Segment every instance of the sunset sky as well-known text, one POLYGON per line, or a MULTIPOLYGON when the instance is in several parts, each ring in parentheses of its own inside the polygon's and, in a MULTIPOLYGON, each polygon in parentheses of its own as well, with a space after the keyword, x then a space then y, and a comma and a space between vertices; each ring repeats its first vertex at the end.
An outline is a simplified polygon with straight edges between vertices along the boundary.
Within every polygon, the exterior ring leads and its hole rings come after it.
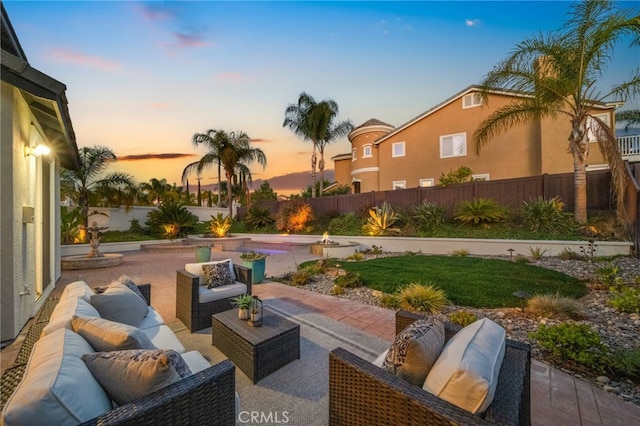
MULTIPOLYGON (((539 33, 558 29, 567 18, 570 2, 473 1, 371 2, 235 2, 205 1, 199 2, 57 1, 47 2, 3 1, 31 66, 66 84, 70 112, 79 147, 98 145, 109 146, 120 159, 111 169, 131 173, 140 182, 156 178, 178 183, 184 167, 204 154, 191 145, 192 134, 214 128, 245 131, 267 155, 268 167, 252 166, 254 180, 310 170, 311 145, 296 138, 291 131, 282 127, 285 109, 304 90, 319 101, 329 97, 340 105, 339 120, 350 119, 356 127, 372 117, 398 126, 480 80, 523 39, 539 33)), ((629 77, 640 61, 623 43, 601 84, 603 91, 629 77)), ((327 168, 333 168, 330 156, 351 151, 347 138, 326 148, 327 168)), ((203 174, 202 184, 215 183, 213 168, 203 174)), ((624 109, 640 109, 640 99, 628 103, 624 109)), ((637 8, 638 2, 620 2, 621 6, 637 8)))

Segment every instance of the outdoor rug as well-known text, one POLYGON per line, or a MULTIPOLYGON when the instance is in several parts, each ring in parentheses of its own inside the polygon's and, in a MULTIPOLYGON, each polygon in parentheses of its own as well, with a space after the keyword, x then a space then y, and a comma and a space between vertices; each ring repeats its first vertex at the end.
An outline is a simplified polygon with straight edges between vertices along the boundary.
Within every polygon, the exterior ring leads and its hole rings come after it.
MULTIPOLYGON (((336 347, 342 347, 368 360, 372 360, 389 347, 390 343, 377 337, 366 334, 352 327, 279 299, 269 299, 264 301, 265 308, 300 324, 300 359, 290 363, 255 384, 240 370, 236 368, 236 389, 240 397, 240 411, 237 417, 237 425, 274 424, 286 424, 295 426, 328 425, 328 353, 336 347)), ((199 350, 213 365, 227 358, 225 355, 212 345, 211 328, 192 333, 179 321, 169 324, 187 350, 199 350)))

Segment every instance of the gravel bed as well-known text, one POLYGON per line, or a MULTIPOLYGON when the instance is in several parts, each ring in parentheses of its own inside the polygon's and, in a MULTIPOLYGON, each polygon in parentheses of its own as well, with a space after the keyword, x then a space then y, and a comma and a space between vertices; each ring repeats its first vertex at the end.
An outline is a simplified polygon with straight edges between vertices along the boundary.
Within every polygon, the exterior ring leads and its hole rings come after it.
MULTIPOLYGON (((529 317, 518 308, 487 309, 477 309, 452 305, 443 310, 445 314, 462 309, 474 313, 478 318, 487 317, 504 327, 510 339, 527 342, 532 345, 532 356, 536 359, 549 363, 574 376, 586 380, 619 397, 640 406, 640 383, 635 383, 627 379, 617 381, 606 376, 602 376, 567 365, 561 365, 545 357, 534 340, 528 337, 528 333, 537 330, 540 324, 552 325, 562 321, 546 318, 537 318, 529 317)), ((640 315, 620 313, 608 305, 609 292, 596 285, 589 284, 589 294, 581 299, 587 319, 578 322, 588 325, 598 331, 604 343, 613 349, 625 349, 640 348, 640 315)), ((542 257, 530 264, 555 270, 588 282, 597 282, 599 277, 597 270, 608 263, 574 260, 562 260, 556 257, 542 257)), ((618 266, 618 275, 628 283, 633 283, 635 278, 640 275, 640 259, 628 257, 619 257, 610 262, 618 266)), ((379 300, 371 289, 364 287, 353 289, 345 289, 345 293, 335 296, 381 307, 379 300)), ((319 275, 312 282, 300 288, 324 294, 332 295, 333 275, 319 275)), ((401 253, 384 253, 380 255, 366 255, 367 258, 398 255, 401 253)), ((503 256, 490 256, 494 258, 509 259, 503 256)))

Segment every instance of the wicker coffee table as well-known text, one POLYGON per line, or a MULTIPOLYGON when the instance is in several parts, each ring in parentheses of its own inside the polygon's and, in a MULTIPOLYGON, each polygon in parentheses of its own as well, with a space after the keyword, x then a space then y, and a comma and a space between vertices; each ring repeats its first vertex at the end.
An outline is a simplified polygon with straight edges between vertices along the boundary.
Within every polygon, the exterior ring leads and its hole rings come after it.
POLYGON ((236 308, 212 315, 212 343, 255 383, 292 361, 300 358, 300 326, 276 314, 265 309, 263 321, 261 327, 253 327, 243 320, 239 320, 236 308))

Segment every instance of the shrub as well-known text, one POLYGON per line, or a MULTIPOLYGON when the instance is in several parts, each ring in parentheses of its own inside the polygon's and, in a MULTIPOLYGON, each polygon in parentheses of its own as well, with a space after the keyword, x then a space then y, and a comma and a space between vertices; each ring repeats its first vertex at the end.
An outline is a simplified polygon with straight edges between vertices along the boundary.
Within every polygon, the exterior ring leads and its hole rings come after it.
POLYGON ((283 204, 276 214, 276 226, 279 231, 292 233, 304 231, 313 219, 313 212, 311 206, 301 199, 293 199, 283 204))
POLYGON ((541 259, 548 250, 546 249, 542 249, 539 247, 529 247, 528 250, 528 254, 532 259, 537 260, 541 259))
POLYGON ((353 254, 350 255, 346 258, 349 260, 362 261, 364 258, 364 254, 356 250, 353 254))
POLYGON ((328 232, 333 235, 360 235, 362 229, 363 223, 362 219, 353 213, 349 213, 344 215, 334 218, 329 222, 328 228, 328 232))
POLYGON ((418 230, 427 232, 435 230, 443 224, 445 220, 445 209, 433 203, 426 202, 415 208, 415 209, 411 217, 418 230))
POLYGON ((446 296, 444 291, 430 284, 411 283, 400 290, 397 296, 399 306, 407 311, 420 312, 435 314, 439 313, 448 303, 446 296))
POLYGON ((612 358, 614 363, 613 365, 613 369, 616 373, 629 378, 637 382, 640 381, 640 348, 636 348, 631 350, 620 350, 615 352, 612 358))
POLYGON ((210 224, 209 229, 212 234, 217 238, 222 238, 226 236, 229 231, 231 227, 231 218, 228 216, 223 216, 222 213, 219 213, 215 216, 211 216, 212 218, 209 223, 210 224))
POLYGON ((460 310, 447 315, 448 321, 454 324, 460 325, 460 326, 464 327, 471 324, 477 320, 477 316, 469 311, 464 310, 460 310))
POLYGON ((293 273, 291 276, 291 284, 295 286, 303 286, 309 283, 312 279, 314 275, 309 269, 303 269, 293 273))
POLYGON ((532 201, 523 203, 522 212, 523 220, 526 226, 531 230, 535 232, 542 232, 548 234, 555 235, 570 230, 573 226, 571 216, 563 212, 564 206, 564 202, 557 197, 550 199, 540 197, 532 201))
POLYGON ((275 223, 275 219, 272 217, 269 209, 259 206, 252 206, 247 213, 244 219, 247 228, 251 230, 267 228, 275 223))
POLYGON ((133 233, 142 234, 145 232, 144 228, 140 225, 140 223, 138 219, 133 219, 130 221, 130 225, 129 232, 133 233))
POLYGON ((335 284, 331 287, 331 294, 333 295, 337 295, 344 294, 345 290, 345 288, 339 285, 335 284))
POLYGON ((584 256, 576 252, 575 252, 568 248, 564 248, 558 255, 558 257, 562 260, 584 260, 584 256))
POLYGON ((588 326, 583 324, 567 323, 562 323, 551 326, 541 325, 538 331, 529 333, 529 336, 537 340, 540 347, 547 351, 552 355, 564 361, 572 361, 597 371, 603 371, 604 366, 608 364, 610 356, 606 346, 601 342, 600 335, 588 326))
POLYGON ((631 287, 624 287, 619 290, 612 291, 609 304, 617 310, 626 313, 640 313, 640 289, 631 287))
POLYGON ((344 288, 355 288, 363 286, 360 274, 348 271, 345 275, 341 275, 335 278, 334 283, 335 285, 344 288))
POLYGON ((180 236, 184 236, 198 224, 198 217, 192 213, 183 205, 169 202, 160 205, 157 210, 150 211, 147 215, 147 225, 153 233, 160 234, 165 238, 172 239, 180 236))
POLYGON ((581 305, 576 300, 556 294, 554 295, 536 295, 527 301, 527 311, 533 315, 551 318, 566 319, 579 319, 584 318, 584 313, 581 305))
POLYGON ((309 273, 313 275, 325 274, 328 268, 328 264, 326 259, 321 259, 311 265, 305 267, 300 270, 305 270, 309 272, 309 273))
POLYGON ((602 284, 609 285, 614 284, 615 280, 618 275, 618 266, 611 264, 602 267, 597 270, 598 275, 600 276, 600 280, 602 284))
POLYGON ((506 210, 491 199, 482 198, 478 198, 470 201, 464 202, 459 206, 454 215, 455 219, 465 224, 482 224, 486 225, 492 223, 500 221, 506 218, 507 214, 506 210))
POLYGON ((464 249, 459 249, 451 252, 450 255, 454 257, 467 257, 469 254, 468 250, 464 249))
POLYGON ((465 182, 470 181, 473 173, 469 167, 464 166, 460 166, 457 170, 450 170, 446 175, 442 173, 439 179, 439 185, 443 187, 453 184, 456 184, 465 182))
POLYGON ((383 307, 391 309, 398 309, 399 307, 399 303, 398 299, 396 295, 389 294, 387 293, 383 293, 380 297, 380 302, 383 307))
POLYGON ((397 219, 397 215, 389 204, 385 201, 380 209, 376 207, 369 209, 369 216, 367 220, 367 224, 364 225, 362 229, 365 235, 375 236, 386 235, 390 233, 401 233, 400 229, 393 226, 397 219))

